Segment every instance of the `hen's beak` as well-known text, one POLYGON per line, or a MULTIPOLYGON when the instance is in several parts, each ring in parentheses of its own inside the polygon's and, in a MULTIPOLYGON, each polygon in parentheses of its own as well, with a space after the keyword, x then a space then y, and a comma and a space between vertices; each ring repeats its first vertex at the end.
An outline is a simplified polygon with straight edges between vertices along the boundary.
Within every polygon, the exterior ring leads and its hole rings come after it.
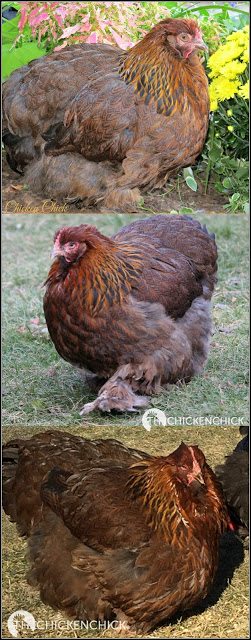
POLYGON ((208 47, 204 42, 202 39, 196 39, 198 40, 194 40, 194 48, 199 49, 206 50, 204 51, 208 52, 208 47))
POLYGON ((197 483, 196 482, 203 486, 205 485, 205 484, 202 472, 191 472, 191 473, 187 475, 189 485, 193 485, 193 483, 197 483))
POLYGON ((197 475, 196 473, 195 480, 196 480, 202 485, 204 485, 205 484, 204 479, 202 473, 198 473, 197 475))
POLYGON ((51 252, 51 258, 53 259, 57 257, 62 255, 62 254, 61 250, 55 247, 54 246, 51 252))

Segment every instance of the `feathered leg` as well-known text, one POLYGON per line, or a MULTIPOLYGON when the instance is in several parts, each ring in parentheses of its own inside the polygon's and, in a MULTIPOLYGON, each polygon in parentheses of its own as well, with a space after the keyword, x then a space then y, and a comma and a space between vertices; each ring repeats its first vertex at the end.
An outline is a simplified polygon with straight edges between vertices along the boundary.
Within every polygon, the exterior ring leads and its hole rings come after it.
POLYGON ((201 297, 195 300, 188 311, 184 314, 183 318, 176 321, 166 317, 166 326, 163 326, 163 344, 142 358, 140 362, 133 362, 120 366, 110 379, 101 388, 95 401, 85 404, 79 415, 87 414, 96 409, 106 412, 114 409, 120 411, 136 411, 141 407, 146 407, 149 401, 145 396, 157 394, 169 383, 176 383, 180 381, 188 382, 193 376, 200 373, 207 359, 211 327, 210 302, 201 297))
POLYGON ((68 153, 57 156, 47 156, 43 154, 39 160, 31 164, 27 169, 25 175, 27 183, 31 189, 33 191, 54 200, 70 202, 79 201, 86 205, 95 205, 102 201, 108 186, 108 184, 116 173, 116 169, 108 162, 90 162, 77 153, 68 153))
MULTIPOLYGON (((142 201, 138 188, 145 190, 148 188, 159 188, 163 186, 171 175, 175 174, 180 167, 184 165, 184 148, 182 147, 177 152, 176 131, 169 131, 169 143, 167 152, 166 142, 156 129, 148 135, 144 131, 144 135, 137 140, 127 153, 125 158, 122 163, 122 170, 120 175, 113 180, 104 196, 103 204, 108 208, 118 209, 131 207, 131 211, 135 211, 137 207, 142 201)), ((201 141, 191 149, 191 153, 186 162, 186 166, 194 164, 195 160, 201 149, 201 141)))

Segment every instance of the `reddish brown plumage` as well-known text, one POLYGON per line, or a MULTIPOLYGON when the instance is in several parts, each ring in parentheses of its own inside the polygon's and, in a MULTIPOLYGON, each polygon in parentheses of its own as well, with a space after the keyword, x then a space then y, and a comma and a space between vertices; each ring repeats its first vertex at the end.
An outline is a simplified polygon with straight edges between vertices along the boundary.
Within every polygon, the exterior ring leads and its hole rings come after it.
POLYGON ((138 220, 123 228, 112 238, 105 237, 94 227, 82 225, 61 230, 55 237, 54 254, 55 259, 48 276, 44 301, 44 311, 50 335, 60 355, 73 364, 85 369, 108 381, 101 390, 97 400, 84 408, 84 413, 97 407, 104 411, 112 409, 130 410, 147 403, 145 398, 137 396, 134 392, 150 395, 160 391, 162 385, 188 379, 200 372, 206 361, 210 331, 210 300, 215 283, 217 251, 213 237, 196 221, 184 216, 155 216, 151 218, 138 220))
POLYGON ((15 72, 5 84, 3 97, 4 115, 4 138, 12 167, 19 169, 29 164, 27 179, 32 188, 57 198, 79 198, 90 204, 103 202, 106 207, 126 209, 134 208, 139 198, 138 188, 162 186, 167 178, 182 167, 191 165, 202 150, 207 131, 209 107, 207 81, 205 73, 196 51, 204 46, 196 21, 167 19, 159 23, 139 42, 127 52, 107 45, 77 45, 49 55, 15 72), (31 163, 31 148, 33 144, 35 161, 31 163), (43 154, 44 138, 47 142, 43 154))
POLYGON ((143 452, 128 448, 113 440, 90 441, 58 431, 38 434, 27 440, 15 440, 5 444, 3 458, 4 482, 4 509, 18 525, 20 533, 28 535, 30 563, 29 582, 40 589, 41 597, 44 602, 76 618, 93 620, 114 619, 124 621, 130 629, 144 634, 177 612, 185 611, 201 601, 210 590, 217 567, 219 538, 227 525, 227 515, 222 493, 216 478, 198 447, 181 444, 177 450, 168 456, 155 457, 143 452))

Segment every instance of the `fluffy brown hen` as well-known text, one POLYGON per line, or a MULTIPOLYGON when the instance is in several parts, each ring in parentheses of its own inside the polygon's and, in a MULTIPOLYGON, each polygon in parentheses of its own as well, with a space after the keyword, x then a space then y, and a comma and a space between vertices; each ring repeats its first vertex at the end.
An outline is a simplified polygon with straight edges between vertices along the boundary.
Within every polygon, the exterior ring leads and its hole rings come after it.
POLYGON ((146 633, 177 612, 188 610, 203 599, 210 590, 217 569, 219 539, 228 522, 222 491, 201 450, 196 446, 188 446, 183 443, 170 455, 157 457, 126 447, 114 440, 87 440, 59 431, 40 433, 27 440, 13 440, 5 445, 3 455, 3 490, 5 512, 17 523, 20 533, 29 537, 29 556, 31 567, 28 577, 29 583, 39 588, 43 602, 81 620, 115 620, 122 626, 138 633, 146 633))
POLYGON ((188 381, 202 370, 207 357, 211 327, 210 316, 210 300, 215 284, 217 251, 214 239, 200 223, 185 216, 161 215, 135 221, 123 228, 111 238, 106 237, 94 227, 84 224, 76 227, 64 227, 57 232, 54 239, 54 261, 48 275, 44 300, 44 311, 49 333, 59 354, 67 361, 98 376, 102 381, 109 380, 101 387, 97 400, 84 406, 83 414, 97 408, 105 412, 112 409, 129 410, 148 404, 146 396, 159 392, 163 386, 183 380, 188 381))
POLYGON ((133 210, 139 200, 139 188, 162 186, 168 177, 183 167, 193 164, 203 147, 207 131, 209 109, 207 79, 201 62, 197 55, 197 49, 206 49, 197 23, 193 20, 168 18, 156 25, 146 36, 127 52, 111 46, 86 44, 71 46, 34 61, 14 72, 3 86, 3 108, 4 112, 3 137, 10 166, 21 173, 28 164, 26 180, 34 190, 55 198, 81 199, 89 204, 102 202, 106 207, 133 210))

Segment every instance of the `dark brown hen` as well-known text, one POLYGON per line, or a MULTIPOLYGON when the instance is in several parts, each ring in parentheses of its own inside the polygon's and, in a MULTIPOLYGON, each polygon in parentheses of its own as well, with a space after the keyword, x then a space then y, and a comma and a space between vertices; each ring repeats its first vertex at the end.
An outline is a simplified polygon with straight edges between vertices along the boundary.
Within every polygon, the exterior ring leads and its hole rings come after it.
POLYGON ((222 492, 216 478, 198 447, 181 444, 176 451, 167 456, 156 457, 127 447, 114 440, 87 440, 62 432, 54 431, 38 434, 27 440, 13 440, 5 445, 3 454, 4 488, 4 509, 18 525, 20 533, 27 534, 31 567, 28 578, 30 583, 39 588, 43 602, 81 620, 117 620, 118 624, 138 633, 146 633, 177 612, 185 611, 200 602, 209 592, 217 569, 219 540, 228 523, 222 492))
POLYGON ((249 534, 249 426, 240 427, 240 433, 244 436, 233 452, 226 456, 224 463, 216 467, 215 472, 221 483, 232 521, 236 531, 243 540, 246 547, 248 547, 249 542, 248 538, 249 534))
POLYGON ((198 25, 194 20, 182 20, 169 18, 159 23, 139 42, 127 52, 111 46, 86 44, 71 46, 35 61, 13 73, 4 85, 3 96, 4 120, 4 139, 10 165, 20 171, 29 164, 26 180, 34 190, 58 198, 78 198, 90 204, 102 202, 106 207, 133 210, 139 201, 139 188, 162 186, 168 177, 183 167, 193 164, 203 147, 207 132, 209 108, 207 79, 196 50, 205 48, 198 25), (75 178, 71 181, 68 172, 75 178))
POLYGON ((138 220, 123 228, 113 238, 107 238, 94 227, 83 225, 63 228, 56 233, 54 241, 54 261, 48 275, 44 300, 44 311, 50 335, 59 354, 71 363, 108 381, 101 389, 96 402, 85 405, 83 412, 87 413, 96 408, 106 411, 113 409, 130 410, 147 404, 146 396, 159 392, 162 386, 182 380, 187 381, 202 370, 207 357, 211 327, 210 314, 210 300, 215 283, 217 251, 214 239, 197 221, 183 216, 156 216, 152 218, 138 220))

